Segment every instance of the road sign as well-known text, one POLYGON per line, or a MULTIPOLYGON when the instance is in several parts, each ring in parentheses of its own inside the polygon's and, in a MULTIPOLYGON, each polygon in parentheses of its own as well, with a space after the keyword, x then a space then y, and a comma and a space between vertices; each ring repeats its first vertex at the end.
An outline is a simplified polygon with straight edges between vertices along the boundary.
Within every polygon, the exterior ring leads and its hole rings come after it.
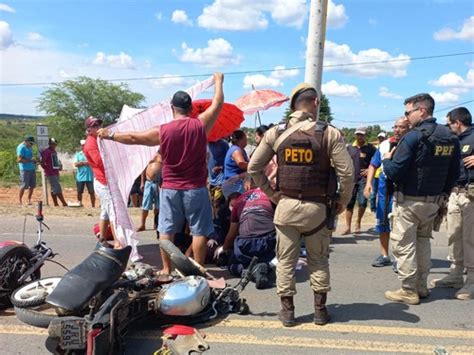
POLYGON ((40 137, 40 136, 44 137, 44 136, 48 137, 48 126, 46 125, 37 125, 36 128, 37 132, 37 136, 40 137))
POLYGON ((48 126, 46 125, 38 125, 36 126, 37 136, 37 141, 38 149, 40 152, 47 148, 48 146, 49 135, 48 134, 48 126))
MULTIPOLYGON (((37 141, 38 151, 41 153, 44 149, 48 148, 49 134, 47 125, 38 125, 36 126, 37 136, 37 141)), ((45 175, 44 173, 44 169, 42 169, 41 172, 42 177, 43 195, 43 200, 47 206, 48 204, 49 206, 48 196, 48 192, 45 175)))

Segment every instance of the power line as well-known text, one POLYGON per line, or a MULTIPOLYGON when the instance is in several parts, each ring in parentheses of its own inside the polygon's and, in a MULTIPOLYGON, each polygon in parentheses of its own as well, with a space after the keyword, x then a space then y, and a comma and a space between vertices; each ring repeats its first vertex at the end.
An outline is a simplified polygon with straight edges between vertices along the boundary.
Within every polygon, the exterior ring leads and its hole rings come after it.
MULTIPOLYGON (((334 119, 334 121, 336 121, 346 123, 359 123, 376 124, 380 123, 393 122, 393 118, 389 120, 365 121, 360 121, 362 120, 352 121, 346 120, 334 119)), ((436 113, 450 110, 460 106, 466 105, 470 103, 474 102, 474 100, 471 100, 463 102, 456 104, 456 105, 440 109, 434 111, 434 113, 436 113)))
MULTIPOLYGON (((323 65, 324 68, 346 67, 387 63, 424 60, 458 56, 470 55, 474 54, 474 50, 470 52, 464 52, 436 55, 415 57, 411 58, 410 57, 385 60, 335 64, 323 65)), ((203 73, 201 74, 173 75, 160 76, 136 77, 125 78, 103 79, 107 81, 114 82, 120 81, 121 82, 133 81, 152 80, 175 79, 178 78, 191 78, 212 76, 212 73, 203 73)), ((224 73, 226 75, 241 75, 245 74, 268 73, 279 71, 304 70, 306 67, 290 67, 292 68, 276 69, 266 69, 228 72, 224 73)), ((42 86, 62 83, 64 81, 58 81, 54 82, 38 82, 16 83, 0 83, 0 86, 6 87, 19 86, 42 86)))

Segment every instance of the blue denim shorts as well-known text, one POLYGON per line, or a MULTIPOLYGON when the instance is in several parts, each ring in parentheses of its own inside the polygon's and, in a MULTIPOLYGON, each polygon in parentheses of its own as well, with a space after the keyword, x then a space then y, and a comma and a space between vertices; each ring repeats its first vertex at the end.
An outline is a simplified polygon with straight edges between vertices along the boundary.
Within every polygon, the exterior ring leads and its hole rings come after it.
POLYGON ((158 209, 159 207, 159 188, 157 183, 152 181, 146 180, 144 186, 142 206, 142 209, 145 210, 150 211, 154 209, 158 209))
POLYGON ((386 221, 384 221, 386 215, 384 214, 388 214, 392 212, 392 196, 390 196, 388 201, 386 204, 386 184, 385 179, 379 179, 379 186, 377 194, 378 194, 377 198, 378 198, 377 204, 376 215, 376 224, 375 228, 378 233, 386 232, 390 232, 390 223, 388 223, 388 217, 386 221), (384 222, 387 222, 385 225, 384 222))
POLYGON ((366 183, 366 179, 367 178, 363 177, 355 184, 352 197, 348 205, 347 204, 347 209, 352 210, 357 202, 358 206, 362 208, 366 208, 367 206, 368 201, 363 194, 366 183))
POLYGON ((160 189, 160 208, 158 228, 159 232, 165 234, 174 234, 181 231, 184 224, 187 221, 189 225, 190 231, 193 236, 204 236, 209 237, 214 231, 212 216, 212 210, 208 191, 206 187, 187 190, 160 189))

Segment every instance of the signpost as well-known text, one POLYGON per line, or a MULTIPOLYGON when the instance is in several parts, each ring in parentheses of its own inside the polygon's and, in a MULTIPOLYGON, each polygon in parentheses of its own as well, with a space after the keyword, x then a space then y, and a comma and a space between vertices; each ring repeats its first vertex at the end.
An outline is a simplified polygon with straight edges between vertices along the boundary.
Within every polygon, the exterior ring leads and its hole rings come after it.
MULTIPOLYGON (((38 125, 36 126, 37 136, 37 143, 38 149, 40 153, 45 149, 48 148, 49 135, 48 132, 48 126, 46 125, 38 125)), ((49 205, 48 196, 48 192, 45 175, 44 173, 44 169, 41 169, 41 176, 43 189, 43 202, 47 205, 49 205)))

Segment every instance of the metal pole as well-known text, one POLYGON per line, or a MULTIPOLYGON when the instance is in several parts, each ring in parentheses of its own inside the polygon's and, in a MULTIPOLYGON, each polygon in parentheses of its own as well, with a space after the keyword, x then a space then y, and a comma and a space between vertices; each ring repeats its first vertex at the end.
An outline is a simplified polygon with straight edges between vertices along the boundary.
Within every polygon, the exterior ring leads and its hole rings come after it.
POLYGON ((308 30, 307 47, 305 73, 305 82, 312 84, 321 96, 321 88, 322 74, 326 28, 328 0, 311 0, 310 5, 310 13, 308 30))

